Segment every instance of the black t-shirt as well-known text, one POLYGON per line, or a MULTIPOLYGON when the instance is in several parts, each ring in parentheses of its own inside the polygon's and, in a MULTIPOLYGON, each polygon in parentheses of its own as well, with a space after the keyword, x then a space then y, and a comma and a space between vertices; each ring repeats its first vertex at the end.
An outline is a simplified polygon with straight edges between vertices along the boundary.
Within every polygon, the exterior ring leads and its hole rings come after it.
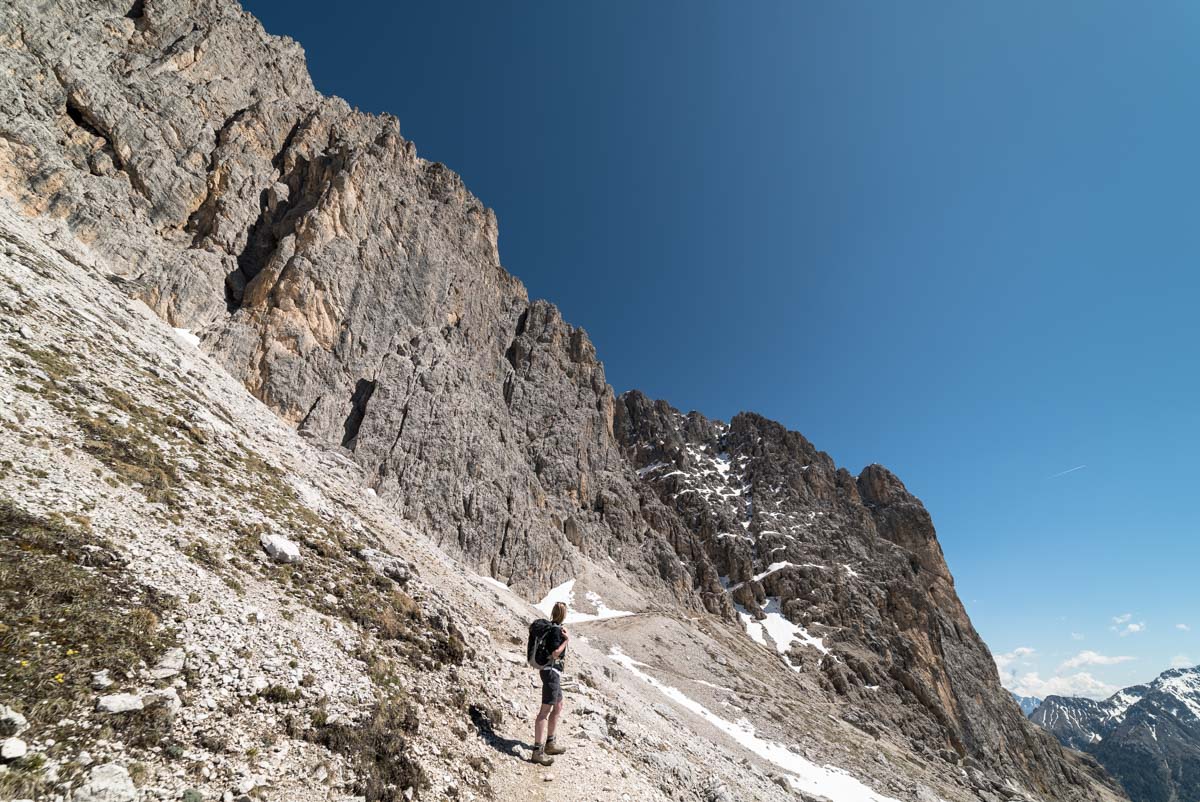
POLYGON ((558 668, 562 666, 566 653, 566 649, 557 659, 550 656, 562 645, 565 640, 561 625, 553 624, 546 634, 543 644, 547 661, 547 665, 558 668))

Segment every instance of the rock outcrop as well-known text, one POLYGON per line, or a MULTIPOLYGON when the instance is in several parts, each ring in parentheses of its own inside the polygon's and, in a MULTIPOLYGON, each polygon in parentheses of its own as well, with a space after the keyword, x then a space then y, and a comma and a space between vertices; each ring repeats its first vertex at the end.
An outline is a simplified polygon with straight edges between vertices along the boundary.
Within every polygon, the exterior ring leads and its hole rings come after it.
POLYGON ((28 212, 58 217, 122 269, 115 279, 175 326, 199 333, 208 349, 262 401, 317 442, 351 451, 379 494, 473 564, 533 595, 578 573, 579 555, 611 557, 643 581, 668 588, 677 602, 690 603, 693 578, 683 574, 669 541, 682 537, 653 499, 640 499, 612 438, 613 395, 587 333, 564 322, 552 304, 529 301, 523 286, 499 264, 496 219, 444 165, 421 160, 394 118, 368 116, 314 92, 298 45, 270 35, 230 0, 138 2, 134 14, 122 4, 63 0, 45 10, 18 4, 1 11, 6 72, 0 78, 0 175, 28 212))
POLYGON ((848 700, 853 724, 900 729, 910 738, 914 751, 933 758, 985 766, 1003 776, 1019 776, 1039 792, 1058 797, 1066 787, 1083 786, 1093 768, 1066 759, 1056 744, 1031 727, 999 680, 991 654, 974 629, 956 593, 927 510, 888 469, 871 464, 856 478, 800 435, 756 414, 738 414, 728 425, 693 412, 685 416, 662 401, 653 401, 635 391, 618 398, 615 431, 637 472, 684 521, 712 566, 752 632, 765 625, 768 636, 793 670, 818 675, 825 687, 848 700))

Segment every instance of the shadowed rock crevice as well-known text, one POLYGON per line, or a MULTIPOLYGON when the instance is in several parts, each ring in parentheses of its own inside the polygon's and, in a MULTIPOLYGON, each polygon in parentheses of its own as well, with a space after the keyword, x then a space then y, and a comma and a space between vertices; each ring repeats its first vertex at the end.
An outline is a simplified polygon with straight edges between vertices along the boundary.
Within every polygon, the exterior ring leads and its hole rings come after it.
POLYGON ((355 451, 360 428, 367 411, 367 405, 376 389, 376 382, 364 379, 360 379, 356 384, 355 389, 350 399, 352 408, 344 423, 343 430, 342 447, 355 451))

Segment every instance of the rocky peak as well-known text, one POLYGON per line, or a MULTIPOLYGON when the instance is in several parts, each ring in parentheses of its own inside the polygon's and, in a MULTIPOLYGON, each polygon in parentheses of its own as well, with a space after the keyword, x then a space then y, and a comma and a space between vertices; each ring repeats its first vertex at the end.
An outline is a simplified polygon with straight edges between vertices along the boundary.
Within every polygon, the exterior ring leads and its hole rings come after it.
MULTIPOLYGON (((1021 774, 1042 787, 1084 780, 1058 765, 1060 752, 1029 725, 999 681, 989 652, 974 630, 956 594, 928 512, 891 472, 879 465, 868 466, 857 479, 799 434, 754 413, 740 413, 728 425, 693 412, 683 415, 665 403, 632 391, 618 398, 615 430, 623 451, 642 479, 686 524, 712 564, 749 636, 776 650, 787 667, 801 676, 809 675, 856 708, 870 711, 869 719, 906 732, 916 749, 952 762, 970 761, 1021 774)), ((709 609, 720 609, 720 595, 706 599, 709 609)))
POLYGON ((1100 701, 1080 697, 1048 696, 1030 715, 1030 719, 1050 732, 1064 744, 1092 755, 1120 781, 1134 802, 1153 802, 1164 799, 1191 799, 1200 794, 1200 782, 1189 770, 1200 753, 1200 667, 1169 669, 1150 683, 1127 687, 1100 701))

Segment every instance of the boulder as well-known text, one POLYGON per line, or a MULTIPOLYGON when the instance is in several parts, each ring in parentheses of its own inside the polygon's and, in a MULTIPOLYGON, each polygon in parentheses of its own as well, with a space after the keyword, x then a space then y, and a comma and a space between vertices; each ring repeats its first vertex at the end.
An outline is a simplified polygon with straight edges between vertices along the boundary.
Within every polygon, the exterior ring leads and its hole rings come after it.
POLYGON ((16 760, 25 756, 28 751, 28 747, 25 741, 16 737, 10 737, 0 743, 0 759, 6 762, 16 760))
POLYGON ((97 711, 115 714, 142 710, 145 706, 141 697, 133 694, 121 693, 99 697, 97 703, 97 711))
POLYGON ((281 535, 265 534, 260 537, 260 544, 269 557, 278 564, 292 564, 301 562, 302 558, 298 544, 281 535))
POLYGON ((89 772, 87 781, 74 792, 73 802, 136 802, 137 792, 129 773, 120 765, 113 763, 107 763, 94 768, 89 772))

